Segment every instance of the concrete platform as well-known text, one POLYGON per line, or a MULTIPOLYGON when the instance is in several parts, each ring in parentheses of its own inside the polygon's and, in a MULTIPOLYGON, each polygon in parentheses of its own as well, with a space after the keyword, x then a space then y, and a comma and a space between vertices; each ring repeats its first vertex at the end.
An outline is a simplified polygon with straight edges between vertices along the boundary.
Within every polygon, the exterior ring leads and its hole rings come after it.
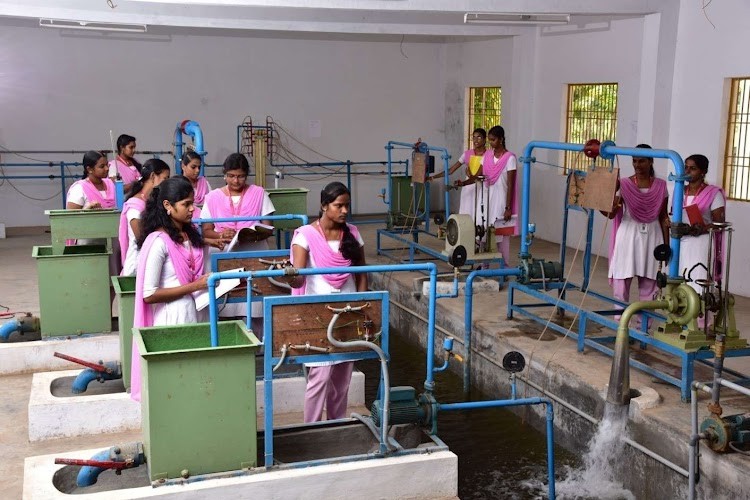
MULTIPOLYGON (((73 395, 70 390, 71 382, 82 370, 35 373, 33 377, 28 406, 28 429, 29 441, 34 442, 52 439, 122 432, 141 428, 141 405, 131 400, 129 394, 124 392, 121 380, 108 381, 103 384, 95 381, 90 383, 87 392, 79 395, 73 395)), ((274 379, 274 414, 282 414, 302 412, 306 382, 303 376, 274 379)), ((365 375, 355 369, 349 389, 349 406, 363 407, 365 403, 365 375)), ((256 386, 257 409, 260 416, 265 409, 263 381, 257 381, 256 386)))
MULTIPOLYGON (((245 499, 272 498, 297 499, 324 498, 331 500, 359 498, 398 499, 428 499, 457 498, 458 457, 450 451, 425 451, 421 453, 390 457, 264 472, 236 477, 202 480, 185 484, 160 486, 155 488, 149 485, 87 494, 77 491, 76 498, 110 500, 152 498, 203 499, 210 498, 241 498, 245 499)), ((55 483, 60 483, 63 469, 76 469, 68 473, 71 477, 77 468, 53 464, 56 457, 72 458, 91 457, 101 449, 91 449, 67 453, 27 458, 25 462, 23 500, 49 500, 71 498, 56 488, 55 483)), ((139 470, 133 469, 124 472, 122 477, 139 470)))
POLYGON ((56 351, 71 356, 95 362, 101 360, 107 361, 119 359, 119 336, 116 332, 112 334, 107 334, 77 337, 55 338, 25 342, 0 343, 0 375, 9 375, 45 371, 70 369, 81 366, 53 356, 56 351))

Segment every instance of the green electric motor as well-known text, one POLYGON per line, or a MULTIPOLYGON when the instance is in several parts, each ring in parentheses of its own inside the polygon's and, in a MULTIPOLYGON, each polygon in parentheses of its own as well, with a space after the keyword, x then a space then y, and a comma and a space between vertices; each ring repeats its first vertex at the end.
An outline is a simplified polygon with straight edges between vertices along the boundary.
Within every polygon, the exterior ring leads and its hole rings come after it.
MULTIPOLYGON (((425 412, 419 405, 417 401, 415 388, 407 386, 399 386, 390 388, 390 412, 389 425, 416 423, 423 423, 425 419, 425 412)), ((371 409, 371 415, 376 427, 381 425, 380 418, 382 414, 383 406, 383 401, 379 399, 373 402, 371 409)))

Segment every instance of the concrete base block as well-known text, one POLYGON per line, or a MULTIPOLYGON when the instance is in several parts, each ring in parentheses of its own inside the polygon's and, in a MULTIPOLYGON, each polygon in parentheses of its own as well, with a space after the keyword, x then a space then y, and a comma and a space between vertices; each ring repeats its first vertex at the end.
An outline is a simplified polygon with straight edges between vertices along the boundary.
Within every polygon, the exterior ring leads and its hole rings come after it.
MULTIPOLYGON (((129 393, 121 392, 106 394, 85 394, 62 397, 55 396, 51 389, 56 380, 69 377, 76 377, 82 370, 70 370, 54 372, 34 373, 32 380, 32 385, 28 408, 28 420, 29 440, 33 442, 59 438, 120 432, 141 428, 141 405, 130 399, 129 393)), ((274 406, 275 414, 303 412, 306 381, 303 376, 274 379, 274 406)), ((364 407, 365 377, 362 372, 354 371, 349 389, 349 407, 364 407)), ((257 407, 259 414, 265 410, 263 381, 258 381, 256 385, 257 407)), ((92 389, 100 383, 94 381, 89 385, 92 389)))
MULTIPOLYGON (((498 281, 488 279, 478 278, 472 282, 472 289, 474 294, 490 292, 498 292, 498 281)), ((452 281, 438 281, 436 284, 436 289, 438 294, 448 294, 454 292, 454 283, 452 281)), ((421 292, 422 291, 422 296, 429 297, 429 280, 422 282, 421 292)), ((465 295, 465 291, 466 285, 465 281, 459 281, 458 286, 458 295, 465 295)))
MULTIPOLYGON (((437 451, 431 453, 417 454, 267 472, 244 476, 198 481, 182 485, 168 485, 154 488, 150 486, 78 495, 77 498, 94 500, 101 499, 112 500, 150 498, 155 497, 162 499, 180 498, 185 500, 215 498, 279 498, 292 499, 325 498, 329 500, 348 500, 352 498, 417 499, 457 498, 458 460, 455 454, 449 451, 437 451)), ((28 500, 44 500, 65 499, 71 497, 56 489, 52 481, 55 472, 65 466, 53 464, 56 457, 71 458, 91 457, 102 449, 94 449, 66 453, 25 458, 23 499, 28 500)))
POLYGON ((81 366, 52 356, 57 351, 70 356, 92 361, 119 359, 119 335, 115 333, 84 337, 60 338, 27 342, 0 343, 0 375, 7 375, 43 371, 72 369, 81 366))
POLYGON ((633 421, 640 421, 643 411, 657 406, 661 403, 662 399, 658 392, 652 388, 647 386, 634 388, 641 395, 630 399, 629 416, 633 421))

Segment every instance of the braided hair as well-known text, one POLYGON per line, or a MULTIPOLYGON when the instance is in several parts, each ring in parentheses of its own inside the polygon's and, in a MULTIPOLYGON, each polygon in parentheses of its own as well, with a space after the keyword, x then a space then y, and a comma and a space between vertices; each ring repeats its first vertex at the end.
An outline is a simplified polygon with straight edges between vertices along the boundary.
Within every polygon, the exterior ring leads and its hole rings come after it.
POLYGON ((164 161, 160 159, 153 158, 146 161, 143 165, 141 172, 141 176, 138 180, 134 182, 129 192, 129 198, 131 198, 139 193, 143 188, 146 181, 153 175, 158 175, 165 171, 169 172, 170 168, 164 161))

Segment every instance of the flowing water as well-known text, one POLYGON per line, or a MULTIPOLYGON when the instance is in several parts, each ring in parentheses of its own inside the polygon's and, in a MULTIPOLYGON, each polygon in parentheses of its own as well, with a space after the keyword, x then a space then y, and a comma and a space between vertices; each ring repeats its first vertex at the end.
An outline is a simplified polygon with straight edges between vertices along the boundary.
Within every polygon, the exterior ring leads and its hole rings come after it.
MULTIPOLYGON (((502 409, 441 412, 438 419, 438 435, 459 458, 459 496, 463 499, 498 499, 521 500, 547 498, 547 488, 546 443, 545 436, 512 412, 502 409)), ((420 348, 407 342, 397 335, 391 335, 391 385, 396 386, 414 386, 421 393, 425 376, 425 354, 420 348)), ((456 374, 447 371, 435 375, 436 385, 435 395, 438 401, 444 403, 464 401, 462 379, 456 374)), ((357 367, 366 373, 366 400, 369 407, 376 395, 380 364, 376 361, 358 362, 357 367)), ((579 461, 575 456, 556 445, 555 450, 556 468, 560 470, 577 465, 579 461)), ((472 391, 472 400, 495 399, 472 391)))

